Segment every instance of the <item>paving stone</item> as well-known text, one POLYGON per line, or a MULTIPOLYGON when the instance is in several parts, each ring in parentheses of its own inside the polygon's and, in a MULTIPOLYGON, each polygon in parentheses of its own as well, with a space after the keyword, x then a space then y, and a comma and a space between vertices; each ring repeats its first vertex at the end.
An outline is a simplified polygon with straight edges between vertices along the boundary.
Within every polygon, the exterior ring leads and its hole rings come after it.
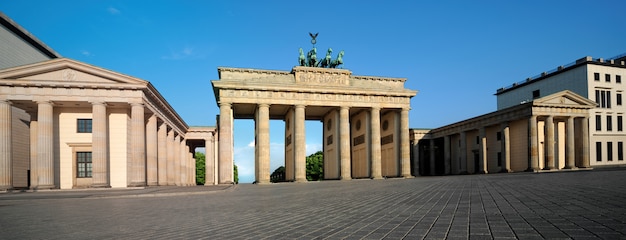
POLYGON ((346 181, 326 181, 303 184, 242 185, 207 187, 152 187, 147 189, 31 192, 0 193, 0 238, 13 239, 382 239, 444 239, 543 239, 547 238, 600 239, 626 239, 626 205, 622 204, 626 196, 626 168, 612 171, 586 171, 543 174, 527 173, 426 177, 399 179, 346 181))

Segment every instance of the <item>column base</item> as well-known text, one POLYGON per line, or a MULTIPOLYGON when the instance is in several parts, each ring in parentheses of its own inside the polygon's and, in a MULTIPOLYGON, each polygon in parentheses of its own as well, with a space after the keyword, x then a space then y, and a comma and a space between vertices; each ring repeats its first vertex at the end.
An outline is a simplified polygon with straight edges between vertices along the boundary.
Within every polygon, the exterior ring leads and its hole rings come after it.
POLYGON ((371 179, 375 179, 374 180, 384 179, 382 176, 376 176, 371 179))
POLYGON ((415 178, 414 176, 410 175, 406 175, 402 177, 406 179, 415 178))
POLYGON ((562 169, 573 170, 579 169, 577 167, 573 166, 566 166, 562 169))
POLYGON ((509 169, 503 169, 499 172, 502 173, 512 173, 513 171, 509 169))
POLYGON ((128 187, 144 187, 147 185, 144 183, 132 183, 128 184, 128 187))
POLYGON ((31 189, 38 190, 54 189, 56 189, 56 186, 54 185, 38 185, 40 186, 36 186, 33 188, 31 189))
POLYGON ((149 183, 146 185, 151 186, 156 186, 160 185, 156 182, 152 182, 154 183, 149 183))
POLYGON ((8 191, 13 189, 13 187, 9 185, 5 186, 0 186, 0 191, 8 191))
POLYGON ((482 170, 481 170, 476 174, 488 174, 488 171, 482 170))
POLYGON ((300 183, 305 183, 309 181, 305 178, 299 178, 301 179, 296 179, 295 182, 300 183))
POLYGON ((351 178, 345 177, 341 177, 340 180, 345 181, 353 180, 351 178))

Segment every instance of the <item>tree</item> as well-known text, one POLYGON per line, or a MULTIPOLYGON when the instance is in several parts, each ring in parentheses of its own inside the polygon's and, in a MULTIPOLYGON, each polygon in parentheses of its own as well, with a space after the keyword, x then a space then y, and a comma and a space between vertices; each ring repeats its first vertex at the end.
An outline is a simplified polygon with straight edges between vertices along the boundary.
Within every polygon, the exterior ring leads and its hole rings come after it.
POLYGON ((280 166, 272 173, 270 177, 270 181, 274 183, 277 182, 284 182, 285 180, 285 168, 284 166, 280 166))
POLYGON ((205 164, 205 154, 204 154, 200 152, 196 152, 195 154, 196 164, 196 184, 199 185, 204 185, 205 183, 205 171, 206 173, 205 164))
POLYGON ((238 184, 238 179, 239 181, 238 174, 238 169, 236 163, 234 166, 234 180, 235 184, 238 184))
POLYGON ((318 181, 323 179, 323 152, 319 151, 315 153, 306 157, 306 177, 308 181, 318 181))

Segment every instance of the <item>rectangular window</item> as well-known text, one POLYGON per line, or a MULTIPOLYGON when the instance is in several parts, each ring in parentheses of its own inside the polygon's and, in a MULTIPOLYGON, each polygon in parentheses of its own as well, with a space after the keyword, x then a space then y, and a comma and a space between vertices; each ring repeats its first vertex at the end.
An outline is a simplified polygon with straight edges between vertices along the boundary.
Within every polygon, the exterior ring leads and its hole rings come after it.
POLYGON ((607 103, 606 108, 611 108, 611 95, 610 91, 607 91, 606 96, 607 99, 606 102, 607 103))
POLYGON ((92 176, 92 152, 76 152, 77 166, 77 177, 80 178, 91 178, 92 176))
POLYGON ((616 75, 616 83, 621 83, 621 75, 616 75))
POLYGON ((601 148, 602 150, 602 146, 601 142, 596 142, 596 161, 598 162, 602 161, 602 153, 601 148))
POLYGON ((595 90, 595 101, 599 106, 601 102, 600 95, 600 90, 595 90))
POLYGON ((596 131, 601 131, 601 117, 600 115, 596 115, 595 119, 596 125, 596 131))
POLYGON ((534 99, 539 98, 540 96, 540 90, 535 90, 532 92, 533 98, 534 99))
POLYGON ((606 122, 607 126, 606 127, 607 131, 612 131, 612 116, 606 116, 607 124, 606 122))
POLYGON ((612 142, 607 142, 607 159, 608 161, 612 161, 613 160, 613 156, 612 151, 613 150, 612 146, 612 142))
POLYGON ((594 73, 594 79, 595 81, 599 81, 600 79, 600 74, 598 73, 594 73))
POLYGON ((610 81, 611 77, 610 79, 610 74, 605 74, 605 80, 606 82, 610 82, 611 80, 610 81))
POLYGON ((620 116, 617 116, 617 131, 623 131, 623 118, 620 114, 620 116))
POLYGON ((618 150, 618 160, 624 160, 623 144, 623 142, 618 142, 618 146, 617 144, 618 150))
POLYGON ((616 96, 616 104, 619 106, 623 105, 622 104, 622 95, 621 93, 617 93, 616 96))
POLYGON ((606 108, 607 104, 606 106, 606 91, 600 91, 601 93, 601 102, 600 104, 601 108, 606 108))
POLYGON ((80 133, 92 133, 92 119, 77 119, 77 132, 80 133))
POLYGON ((595 90, 595 100, 598 105, 598 107, 603 108, 611 108, 611 92, 607 90, 595 90))

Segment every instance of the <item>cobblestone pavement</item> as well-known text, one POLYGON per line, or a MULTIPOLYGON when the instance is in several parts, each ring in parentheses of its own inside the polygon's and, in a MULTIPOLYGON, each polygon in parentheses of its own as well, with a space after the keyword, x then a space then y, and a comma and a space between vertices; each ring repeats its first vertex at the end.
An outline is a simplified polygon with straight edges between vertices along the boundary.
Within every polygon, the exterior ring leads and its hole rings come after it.
POLYGON ((552 173, 524 173, 433 177, 419 177, 410 179, 362 180, 260 185, 243 184, 227 187, 151 188, 140 190, 10 193, 0 194, 0 239, 403 239, 626 239, 626 169, 607 171, 587 171, 552 173))

